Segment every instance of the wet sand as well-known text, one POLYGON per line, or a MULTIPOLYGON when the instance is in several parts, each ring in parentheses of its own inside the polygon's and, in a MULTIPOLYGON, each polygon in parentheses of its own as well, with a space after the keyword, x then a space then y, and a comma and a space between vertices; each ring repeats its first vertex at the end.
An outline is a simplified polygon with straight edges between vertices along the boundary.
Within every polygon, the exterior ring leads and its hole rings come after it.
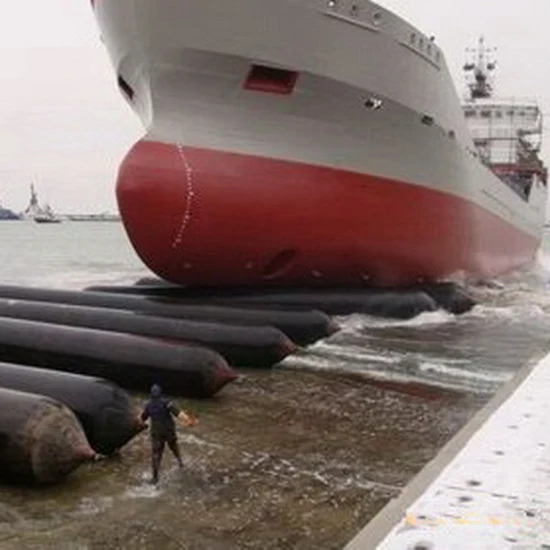
MULTIPOLYGON (((200 422, 195 428, 179 428, 180 444, 186 465, 181 473, 169 451, 163 459, 163 478, 158 490, 149 485, 149 439, 144 433, 122 450, 120 457, 83 467, 61 487, 37 489, 0 488, 0 548, 5 549, 154 549, 341 549, 437 452, 491 396, 477 397, 415 386, 381 385, 356 375, 277 368, 271 371, 245 372, 243 378, 226 388, 211 401, 176 400, 179 404, 198 415, 200 422)), ((136 403, 143 403, 144 396, 136 396, 136 403)))

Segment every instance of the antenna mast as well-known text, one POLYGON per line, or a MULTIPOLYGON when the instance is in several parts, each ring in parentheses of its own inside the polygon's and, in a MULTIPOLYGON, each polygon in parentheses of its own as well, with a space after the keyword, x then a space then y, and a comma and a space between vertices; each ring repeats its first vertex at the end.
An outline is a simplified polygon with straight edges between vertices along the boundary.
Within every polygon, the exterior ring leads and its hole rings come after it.
POLYGON ((470 93, 470 100, 492 97, 493 85, 492 73, 496 68, 496 63, 491 57, 497 48, 486 48, 483 35, 479 40, 478 48, 468 48, 466 51, 471 60, 466 62, 463 68, 467 76, 472 75, 469 79, 468 86, 470 93))

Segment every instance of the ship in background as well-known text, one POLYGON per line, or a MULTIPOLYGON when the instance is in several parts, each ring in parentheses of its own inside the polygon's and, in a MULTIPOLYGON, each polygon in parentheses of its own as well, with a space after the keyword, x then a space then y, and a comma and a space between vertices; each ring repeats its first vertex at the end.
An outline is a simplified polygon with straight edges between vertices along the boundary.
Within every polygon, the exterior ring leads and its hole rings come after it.
POLYGON ((38 195, 33 183, 30 187, 30 198, 28 206, 21 215, 21 219, 26 220, 31 220, 42 224, 61 223, 62 219, 53 211, 52 207, 48 204, 41 206, 38 199, 38 195))
POLYGON ((50 205, 45 205, 41 212, 35 215, 33 219, 36 223, 43 224, 57 224, 62 222, 62 219, 55 213, 50 205))
POLYGON ((471 69, 476 81, 464 112, 443 54, 436 41, 381 6, 365 0, 91 0, 122 93, 144 123, 145 134, 128 153, 120 167, 116 194, 124 225, 134 248, 148 267, 167 280, 185 285, 358 285, 395 286, 460 277, 493 277, 531 263, 535 257, 543 231, 547 190, 546 170, 538 158, 537 131, 541 118, 537 105, 493 101, 487 83, 491 67, 482 54, 471 69))
POLYGON ((42 208, 39 203, 37 193, 33 183, 31 183, 30 188, 30 196, 29 203, 21 215, 22 219, 27 220, 33 220, 36 215, 40 215, 42 212, 42 208))

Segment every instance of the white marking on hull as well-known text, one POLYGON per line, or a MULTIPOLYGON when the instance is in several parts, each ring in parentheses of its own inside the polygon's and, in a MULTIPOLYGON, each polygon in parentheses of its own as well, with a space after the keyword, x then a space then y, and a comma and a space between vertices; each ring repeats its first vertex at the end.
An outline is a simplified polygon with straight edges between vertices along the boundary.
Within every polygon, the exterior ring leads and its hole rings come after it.
POLYGON ((195 194, 193 186, 193 169, 186 156, 183 147, 179 144, 177 144, 177 148, 178 154, 184 165, 186 180, 186 205, 179 228, 172 244, 172 249, 176 249, 181 245, 185 233, 191 221, 192 215, 192 208, 194 196, 195 194))

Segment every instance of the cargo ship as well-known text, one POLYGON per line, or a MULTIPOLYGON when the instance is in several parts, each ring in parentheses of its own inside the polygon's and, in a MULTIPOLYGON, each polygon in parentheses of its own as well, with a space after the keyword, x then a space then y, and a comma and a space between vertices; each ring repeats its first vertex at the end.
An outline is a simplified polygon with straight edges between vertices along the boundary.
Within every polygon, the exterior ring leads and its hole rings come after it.
POLYGON ((492 64, 483 51, 468 69, 473 76, 470 99, 462 103, 437 41, 378 4, 365 0, 95 0, 91 2, 122 93, 142 121, 146 132, 122 160, 117 183, 117 199, 124 226, 136 251, 148 267, 168 281, 191 286, 290 286, 333 285, 406 286, 416 283, 469 277, 490 278, 529 264, 536 255, 543 230, 547 189, 546 174, 533 136, 543 127, 537 105, 494 101, 489 83, 492 64))

